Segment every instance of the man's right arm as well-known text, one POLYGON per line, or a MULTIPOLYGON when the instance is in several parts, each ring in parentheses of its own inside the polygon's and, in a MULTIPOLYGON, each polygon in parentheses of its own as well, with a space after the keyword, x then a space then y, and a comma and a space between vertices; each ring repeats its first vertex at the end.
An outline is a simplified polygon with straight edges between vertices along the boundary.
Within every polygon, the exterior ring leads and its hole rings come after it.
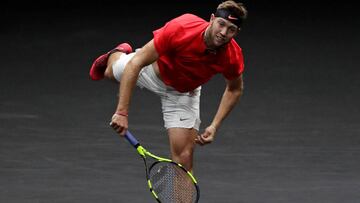
POLYGON ((119 94, 119 99, 116 111, 112 118, 111 125, 114 129, 117 132, 121 135, 124 135, 128 128, 128 120, 127 116, 131 98, 132 93, 137 81, 140 72, 142 68, 154 62, 158 59, 159 55, 155 48, 153 39, 138 51, 136 53, 132 59, 128 62, 123 73, 121 77, 120 83, 119 94))

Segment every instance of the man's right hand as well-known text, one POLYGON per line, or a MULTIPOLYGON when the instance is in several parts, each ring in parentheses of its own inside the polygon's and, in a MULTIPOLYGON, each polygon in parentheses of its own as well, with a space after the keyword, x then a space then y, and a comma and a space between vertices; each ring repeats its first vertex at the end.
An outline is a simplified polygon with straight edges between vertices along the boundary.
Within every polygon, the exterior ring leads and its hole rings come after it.
POLYGON ((112 117, 110 124, 110 125, 119 135, 124 136, 128 128, 128 117, 123 115, 120 115, 115 113, 112 117))

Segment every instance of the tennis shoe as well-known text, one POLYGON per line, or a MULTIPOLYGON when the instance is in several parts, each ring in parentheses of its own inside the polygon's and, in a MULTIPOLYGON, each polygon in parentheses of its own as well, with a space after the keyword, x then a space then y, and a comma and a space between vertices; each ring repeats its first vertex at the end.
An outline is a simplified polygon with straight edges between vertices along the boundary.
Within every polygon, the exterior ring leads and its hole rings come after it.
POLYGON ((90 70, 90 78, 93 80, 100 80, 104 78, 104 73, 106 69, 107 65, 107 62, 110 55, 115 52, 122 52, 128 54, 132 52, 132 47, 127 43, 122 43, 110 51, 98 57, 93 63, 90 70))

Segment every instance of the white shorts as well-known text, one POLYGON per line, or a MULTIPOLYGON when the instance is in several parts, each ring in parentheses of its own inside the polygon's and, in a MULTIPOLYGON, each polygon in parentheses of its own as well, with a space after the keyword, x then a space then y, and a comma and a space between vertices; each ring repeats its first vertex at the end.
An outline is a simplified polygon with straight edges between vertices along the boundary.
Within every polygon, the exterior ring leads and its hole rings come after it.
MULTIPOLYGON (((149 66, 144 67, 139 74, 137 85, 141 88, 145 88, 155 93, 160 96, 162 105, 162 110, 164 122, 165 129, 174 128, 193 128, 199 131, 200 123, 201 123, 199 105, 200 107, 200 102, 201 86, 191 92, 181 93, 177 91, 173 88, 164 84, 158 77, 155 72, 152 65, 147 65, 149 66)), ((125 67, 128 62, 136 53, 131 53, 129 54, 122 54, 119 59, 114 63, 112 68, 115 79, 120 82, 121 75, 125 67)))

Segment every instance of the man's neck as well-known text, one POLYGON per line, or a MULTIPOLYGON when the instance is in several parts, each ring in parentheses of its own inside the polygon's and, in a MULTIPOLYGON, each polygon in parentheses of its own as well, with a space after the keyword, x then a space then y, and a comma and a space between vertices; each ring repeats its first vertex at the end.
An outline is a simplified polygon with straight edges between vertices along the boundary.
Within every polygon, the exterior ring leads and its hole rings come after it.
POLYGON ((208 50, 215 52, 216 52, 217 49, 218 48, 212 45, 211 44, 210 40, 211 41, 210 37, 211 38, 208 32, 209 32, 209 27, 207 28, 206 29, 203 35, 203 39, 206 46, 208 50))

